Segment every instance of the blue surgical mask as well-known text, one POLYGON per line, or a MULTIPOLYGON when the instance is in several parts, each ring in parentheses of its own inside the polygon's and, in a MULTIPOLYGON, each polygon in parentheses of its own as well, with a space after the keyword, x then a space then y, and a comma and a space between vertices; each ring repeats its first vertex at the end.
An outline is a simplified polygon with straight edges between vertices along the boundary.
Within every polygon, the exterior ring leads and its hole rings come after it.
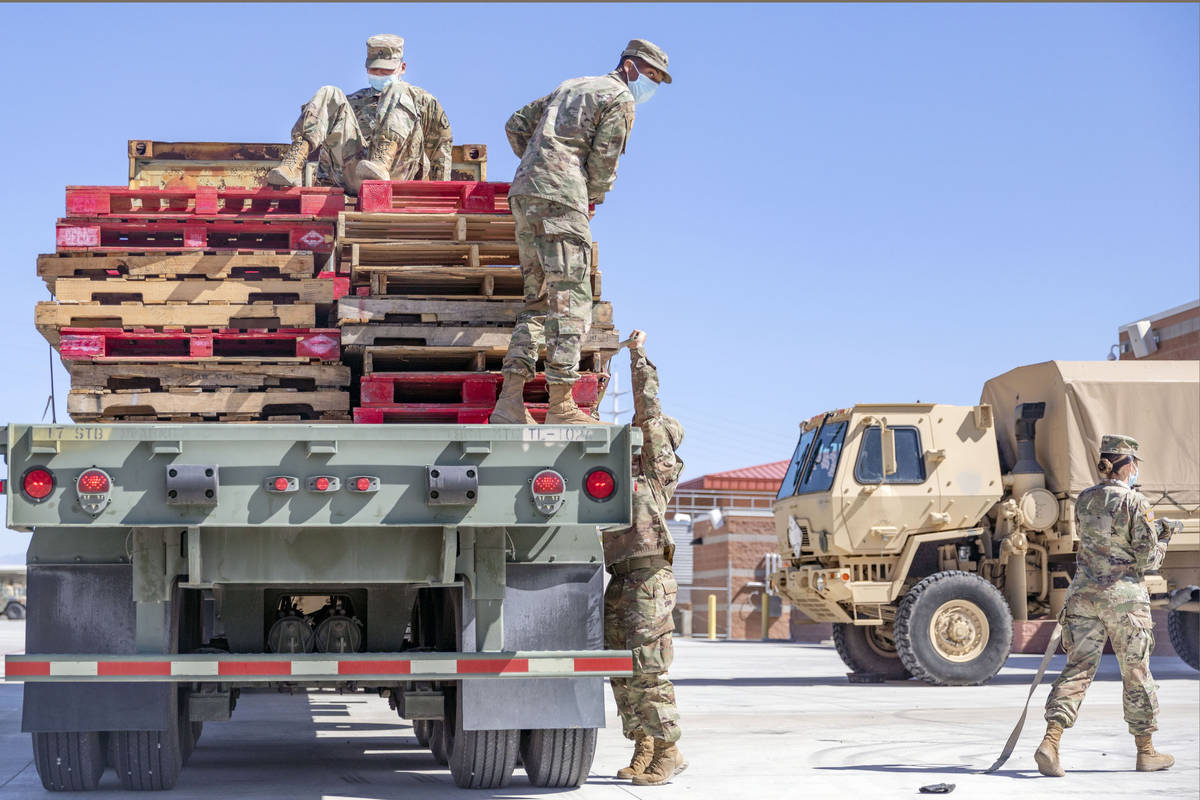
POLYGON ((381 91, 394 82, 398 77, 395 73, 387 75, 375 75, 368 73, 368 81, 371 88, 377 91, 381 91))
POLYGON ((1139 475, 1137 468, 1133 472, 1129 477, 1127 483, 1130 488, 1133 488, 1136 483, 1138 479, 1139 475))
POLYGON ((658 85, 644 75, 640 74, 635 80, 627 85, 634 98, 636 104, 644 103, 654 95, 658 85))

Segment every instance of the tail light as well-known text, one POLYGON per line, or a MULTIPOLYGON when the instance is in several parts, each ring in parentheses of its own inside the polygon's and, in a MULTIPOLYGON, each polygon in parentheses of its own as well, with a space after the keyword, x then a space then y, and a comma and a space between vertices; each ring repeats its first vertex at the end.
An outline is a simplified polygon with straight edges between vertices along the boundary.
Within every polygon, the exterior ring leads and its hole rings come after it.
POLYGON ((592 499, 601 502, 611 499, 616 489, 616 480, 612 472, 605 468, 597 468, 588 473, 584 482, 585 493, 592 499))
POLYGON ((22 489, 27 498, 35 502, 41 502, 48 498, 55 486, 55 480, 53 475, 49 470, 39 467, 35 467, 26 471, 22 479, 22 489))
POLYGON ((299 482, 297 478, 290 476, 272 476, 264 480, 264 487, 268 492, 277 493, 290 493, 298 491, 299 487, 299 482))
POLYGON ((79 475, 76 482, 76 491, 81 508, 87 513, 97 516, 109 503, 112 484, 110 477, 105 471, 92 467, 79 475))
POLYGON ((331 476, 316 476, 307 479, 307 490, 320 493, 335 492, 340 489, 340 482, 339 478, 331 476))
POLYGON ((370 476, 356 476, 350 478, 348 482, 348 487, 351 491, 358 492, 377 492, 380 486, 380 481, 378 477, 370 476))
POLYGON ((533 502, 538 511, 547 516, 554 514, 559 510, 565 501, 565 480, 561 474, 551 469, 545 469, 536 474, 531 481, 531 490, 533 502))

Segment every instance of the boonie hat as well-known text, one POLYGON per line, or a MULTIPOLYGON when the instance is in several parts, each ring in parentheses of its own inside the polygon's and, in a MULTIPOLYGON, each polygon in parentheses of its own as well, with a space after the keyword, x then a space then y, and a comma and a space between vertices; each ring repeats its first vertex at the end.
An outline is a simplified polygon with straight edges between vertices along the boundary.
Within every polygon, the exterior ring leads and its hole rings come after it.
POLYGON ((1100 452, 1104 454, 1127 455, 1138 460, 1142 460, 1138 454, 1139 445, 1138 441, 1129 436, 1117 434, 1107 434, 1102 437, 1100 445, 1100 452))
POLYGON ((648 40, 640 39, 631 39, 621 55, 622 59, 629 57, 638 57, 650 66, 660 71, 663 76, 663 83, 669 84, 673 81, 668 71, 668 58, 666 52, 648 40))
POLYGON ((404 44, 404 38, 391 34, 378 34, 370 37, 366 40, 367 50, 366 69, 383 69, 394 70, 400 66, 403 60, 404 44))

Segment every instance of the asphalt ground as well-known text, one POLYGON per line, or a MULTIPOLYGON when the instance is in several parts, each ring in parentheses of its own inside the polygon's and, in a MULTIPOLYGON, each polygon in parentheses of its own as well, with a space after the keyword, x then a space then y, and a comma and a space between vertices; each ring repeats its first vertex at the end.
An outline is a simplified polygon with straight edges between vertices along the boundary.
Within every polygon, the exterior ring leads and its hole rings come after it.
MULTIPOLYGON (((376 800, 459 797, 684 798, 911 798, 924 784, 953 783, 955 798, 1200 798, 1200 676, 1172 655, 1152 658, 1162 711, 1155 745, 1178 759, 1172 770, 1156 773, 1135 773, 1133 742, 1122 721, 1120 677, 1112 655, 1106 655, 1076 727, 1064 734, 1062 758, 1069 775, 1059 780, 1039 776, 1031 756, 1042 731, 1040 709, 1049 688, 1043 684, 1034 698, 1030 721, 1011 761, 996 775, 975 774, 994 760, 1017 717, 1040 657, 1014 655, 992 683, 982 687, 933 687, 914 681, 867 685, 850 684, 831 644, 735 643, 677 640, 674 679, 685 732, 680 745, 691 766, 666 787, 635 787, 611 776, 627 762, 632 748, 620 735, 610 694, 607 698, 608 727, 601 732, 591 775, 583 788, 569 792, 532 788, 519 766, 507 788, 490 791, 461 791, 413 737, 412 729, 377 696, 326 691, 286 694, 269 691, 243 693, 231 722, 206 724, 203 737, 171 798, 179 800, 249 797, 264 800, 376 800)), ((20 733, 21 685, 0 683, 0 798, 46 798, 32 763, 30 736, 20 733)), ((0 651, 23 651, 23 622, 0 621, 0 651)), ((94 798, 124 797, 110 769, 94 798)), ((1060 655, 1052 664, 1051 679, 1065 660, 1060 655)))

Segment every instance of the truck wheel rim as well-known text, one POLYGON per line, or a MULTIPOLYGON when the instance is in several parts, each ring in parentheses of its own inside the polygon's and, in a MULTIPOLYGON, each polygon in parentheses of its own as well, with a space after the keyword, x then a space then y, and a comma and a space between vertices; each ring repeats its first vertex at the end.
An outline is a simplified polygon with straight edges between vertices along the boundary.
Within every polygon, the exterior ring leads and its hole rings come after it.
POLYGON ((890 625, 865 626, 865 639, 868 646, 875 653, 883 657, 894 658, 898 657, 890 625))
POLYGON ((930 623, 930 639, 937 653, 948 661, 959 663, 972 661, 982 653, 989 640, 990 627, 985 613, 974 603, 959 598, 942 604, 933 614, 930 623))

